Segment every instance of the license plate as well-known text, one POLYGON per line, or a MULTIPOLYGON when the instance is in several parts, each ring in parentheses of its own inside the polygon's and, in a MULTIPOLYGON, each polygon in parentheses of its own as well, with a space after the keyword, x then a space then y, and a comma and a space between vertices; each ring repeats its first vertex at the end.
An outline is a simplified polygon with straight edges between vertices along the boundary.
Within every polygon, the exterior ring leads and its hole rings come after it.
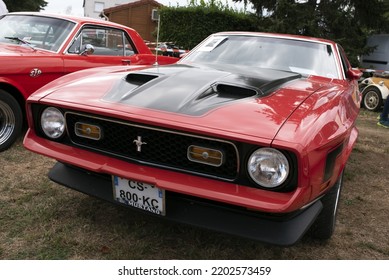
POLYGON ((119 202, 125 204, 129 206, 135 207, 155 214, 161 215, 165 215, 165 194, 164 190, 162 190, 152 185, 146 183, 113 176, 113 185, 114 199, 119 202))

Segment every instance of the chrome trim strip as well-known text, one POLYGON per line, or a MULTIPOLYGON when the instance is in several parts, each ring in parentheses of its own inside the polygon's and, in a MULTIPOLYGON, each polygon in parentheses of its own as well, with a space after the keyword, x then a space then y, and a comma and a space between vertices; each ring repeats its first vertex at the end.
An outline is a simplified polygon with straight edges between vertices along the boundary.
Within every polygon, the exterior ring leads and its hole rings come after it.
POLYGON ((323 198, 324 197, 324 193, 323 195, 321 195, 312 201, 305 205, 300 208, 300 210, 303 210, 307 208, 323 198))

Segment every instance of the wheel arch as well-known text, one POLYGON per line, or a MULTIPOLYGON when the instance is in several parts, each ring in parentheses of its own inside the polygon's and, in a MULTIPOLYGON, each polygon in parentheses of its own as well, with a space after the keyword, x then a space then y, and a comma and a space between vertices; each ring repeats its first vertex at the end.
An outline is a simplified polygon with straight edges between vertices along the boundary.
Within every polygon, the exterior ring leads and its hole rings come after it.
POLYGON ((363 88, 363 89, 361 93, 363 95, 369 90, 373 88, 376 88, 381 94, 383 100, 384 98, 384 100, 388 97, 389 93, 389 89, 384 85, 381 85, 373 83, 374 84, 369 84, 363 88))
POLYGON ((24 123, 25 123, 26 119, 25 107, 26 101, 24 96, 21 92, 21 91, 17 89, 17 88, 10 84, 3 82, 0 81, 0 90, 3 90, 9 93, 10 94, 15 98, 19 105, 21 109, 22 110, 24 123))

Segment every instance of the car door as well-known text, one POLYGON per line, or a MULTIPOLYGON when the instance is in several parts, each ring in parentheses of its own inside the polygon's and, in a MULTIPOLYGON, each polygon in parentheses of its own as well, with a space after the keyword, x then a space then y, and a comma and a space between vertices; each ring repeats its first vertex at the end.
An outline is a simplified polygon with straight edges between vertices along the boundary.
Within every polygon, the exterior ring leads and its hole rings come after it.
POLYGON ((66 51, 64 58, 64 64, 65 74, 84 69, 93 67, 113 65, 128 65, 135 62, 137 59, 137 50, 129 35, 123 30, 114 28, 94 26, 89 25, 82 28, 66 51), (93 50, 93 53, 86 51, 86 48, 92 46, 93 50))

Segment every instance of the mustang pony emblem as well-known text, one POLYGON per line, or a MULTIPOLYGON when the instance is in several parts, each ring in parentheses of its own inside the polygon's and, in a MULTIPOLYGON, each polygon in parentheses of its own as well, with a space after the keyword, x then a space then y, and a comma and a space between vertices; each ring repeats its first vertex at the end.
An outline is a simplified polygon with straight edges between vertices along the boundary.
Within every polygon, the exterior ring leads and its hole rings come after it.
POLYGON ((147 144, 146 142, 142 142, 142 137, 140 136, 138 136, 137 139, 133 140, 133 144, 134 142, 137 147, 137 152, 141 152, 141 148, 143 144, 147 144))

